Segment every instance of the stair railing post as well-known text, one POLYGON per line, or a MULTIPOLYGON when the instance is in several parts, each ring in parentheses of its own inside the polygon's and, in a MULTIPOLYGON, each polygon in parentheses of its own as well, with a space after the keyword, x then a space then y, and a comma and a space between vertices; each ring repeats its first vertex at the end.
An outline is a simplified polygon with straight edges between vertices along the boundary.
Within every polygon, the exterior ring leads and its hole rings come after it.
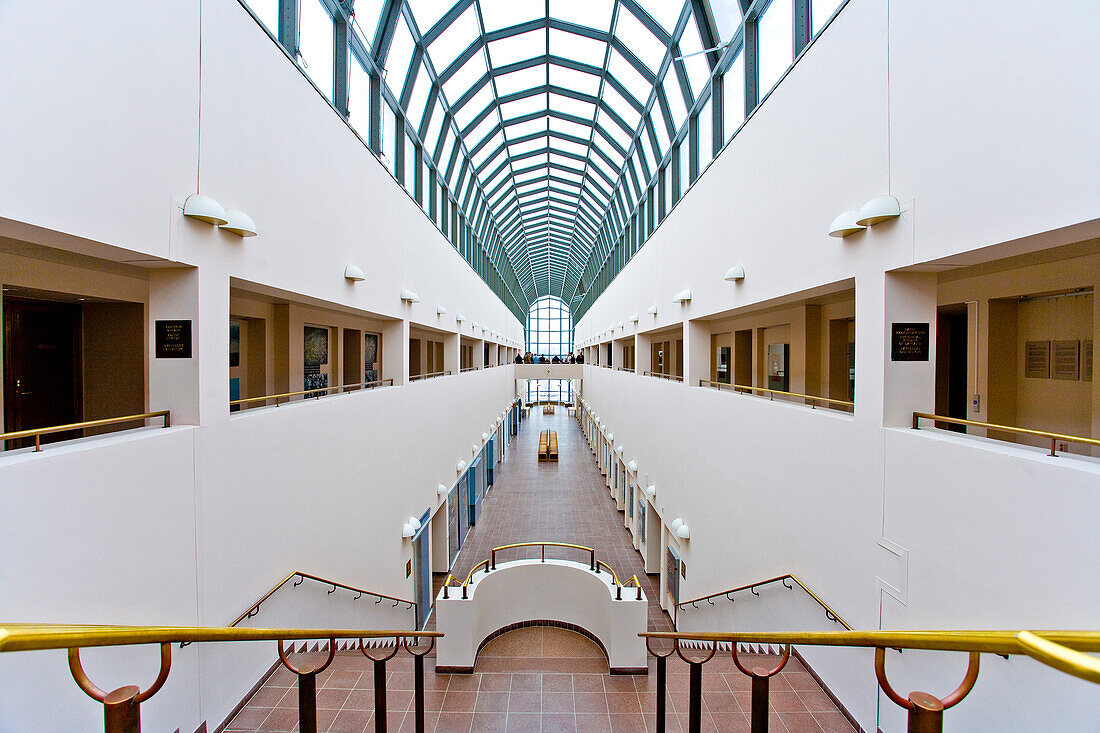
POLYGON ((108 693, 99 688, 90 681, 82 667, 79 656, 79 648, 68 648, 68 660, 71 673, 80 690, 104 706, 104 733, 141 733, 140 704, 158 692, 166 681, 171 668, 171 644, 161 643, 161 664, 158 676, 152 685, 143 692, 136 686, 131 685, 122 687, 108 693))
POLYGON ((645 640, 648 653, 656 658, 656 733, 666 733, 666 704, 667 700, 666 677, 666 659, 676 650, 674 646, 667 654, 659 654, 652 648, 649 637, 645 640))
POLYGON ((880 687, 887 697, 896 704, 908 710, 908 718, 907 729, 908 733, 943 733, 943 712, 959 703, 973 688, 979 672, 980 652, 970 652, 967 671, 962 682, 952 693, 942 699, 928 693, 915 691, 904 697, 895 691, 889 683, 885 671, 885 648, 877 647, 875 651, 875 672, 880 687))
POLYGON ((336 641, 333 637, 328 643, 328 654, 326 660, 318 666, 296 667, 290 663, 282 639, 278 643, 279 657, 285 667, 290 671, 297 675, 297 679, 299 703, 299 730, 303 733, 317 733, 316 700, 316 675, 330 665, 334 657, 336 649, 336 641))
POLYGON ((414 658, 414 707, 415 729, 416 733, 425 733, 424 667, 424 657, 434 649, 435 639, 431 638, 430 643, 426 650, 420 653, 415 652, 409 642, 409 637, 405 637, 404 642, 406 649, 414 658))
POLYGON ((770 678, 779 673, 785 666, 789 659, 791 651, 790 645, 786 645, 779 661, 773 669, 769 670, 763 667, 755 667, 750 670, 743 665, 738 656, 737 643, 733 641, 731 649, 732 658, 737 668, 743 673, 751 677, 752 681, 751 711, 750 716, 750 733, 767 733, 769 722, 769 698, 770 678))
POLYGON ((394 639, 393 650, 387 655, 380 657, 376 657, 367 652, 367 647, 360 638, 359 642, 359 648, 362 654, 373 662, 374 681, 375 689, 374 693, 375 701, 375 733, 386 733, 387 727, 386 680, 386 662, 396 655, 402 644, 402 638, 398 637, 394 639))
POLYGON ((702 729, 701 715, 702 711, 702 666, 715 655, 717 648, 717 642, 711 642, 709 654, 701 659, 695 659, 689 658, 684 655, 680 645, 680 638, 675 641, 675 650, 678 656, 689 665, 689 718, 688 729, 689 733, 700 733, 702 729))

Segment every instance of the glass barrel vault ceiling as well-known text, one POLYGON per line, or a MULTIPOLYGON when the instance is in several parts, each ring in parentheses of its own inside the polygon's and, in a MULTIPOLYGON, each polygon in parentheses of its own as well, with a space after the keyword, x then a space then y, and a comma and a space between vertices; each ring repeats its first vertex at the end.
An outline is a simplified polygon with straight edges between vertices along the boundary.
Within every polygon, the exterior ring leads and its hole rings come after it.
POLYGON ((631 213, 686 118, 686 111, 709 80, 712 60, 704 53, 672 63, 672 57, 703 51, 716 36, 703 4, 683 0, 469 0, 451 5, 433 0, 405 0, 383 65, 390 92, 403 103, 406 120, 423 133, 424 149, 438 153, 437 166, 451 165, 440 158, 449 146, 443 135, 457 135, 502 239, 502 245, 529 302, 547 293, 572 300, 610 210, 621 221, 631 213))
POLYGON ((809 41, 825 24, 843 0, 416 0, 248 0, 258 18, 290 50, 311 79, 366 140, 460 252, 523 322, 530 304, 547 295, 563 298, 578 319, 643 243, 809 41), (334 49, 335 71, 325 53, 334 49))

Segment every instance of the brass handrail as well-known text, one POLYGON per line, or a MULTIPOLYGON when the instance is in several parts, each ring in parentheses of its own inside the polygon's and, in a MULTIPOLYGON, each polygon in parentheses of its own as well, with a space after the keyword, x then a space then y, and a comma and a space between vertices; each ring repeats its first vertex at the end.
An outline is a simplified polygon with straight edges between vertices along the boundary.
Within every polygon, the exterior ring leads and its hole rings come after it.
POLYGON ((452 585, 452 581, 458 582, 459 578, 450 573, 444 578, 442 589, 444 598, 449 600, 449 587, 462 587, 462 599, 468 599, 468 587, 476 572, 484 567, 486 573, 496 569, 496 553, 503 550, 530 547, 541 547, 541 561, 545 562, 545 547, 561 547, 584 551, 590 554, 590 570, 598 574, 601 567, 610 572, 616 592, 616 600, 621 600, 622 587, 637 587, 637 600, 642 598, 642 586, 636 574, 624 583, 619 581, 617 574, 611 566, 595 557, 595 549, 590 547, 576 544, 552 541, 515 543, 496 547, 491 549, 489 558, 479 563, 472 568, 465 579, 456 586, 452 585))
POLYGON ((106 418, 63 425, 17 431, 12 432, 0 433, 0 441, 28 437, 35 437, 35 451, 41 451, 40 436, 81 429, 148 419, 163 418, 163 428, 171 427, 170 411, 166 410, 111 418, 106 418))
POLYGON ((347 585, 299 571, 294 571, 273 587, 239 616, 227 625, 230 627, 234 627, 243 620, 251 617, 258 613, 260 605, 292 579, 299 577, 334 586, 332 593, 337 588, 341 588, 354 592, 379 598, 379 602, 383 599, 395 601, 394 607, 400 603, 410 604, 410 609, 414 609, 418 606, 416 602, 379 593, 347 585))
POLYGON ((434 377, 450 375, 452 373, 448 370, 421 374, 410 377, 410 382, 414 381, 418 381, 434 377))
POLYGON ((745 385, 729 384, 700 379, 700 387, 709 386, 721 390, 731 390, 737 393, 746 392, 760 392, 768 394, 771 399, 776 395, 800 398, 810 401, 810 407, 814 408, 816 402, 822 402, 828 405, 837 405, 854 409, 854 402, 829 398, 818 396, 760 387, 745 385))
POLYGON ((669 373, 665 373, 652 371, 643 371, 643 376, 651 376, 659 378, 682 382, 684 378, 682 375, 677 375, 669 373))
POLYGON ((1030 631, 996 630, 853 631, 826 632, 643 632, 638 635, 646 639, 778 645, 799 644, 803 645, 869 648, 887 648, 990 653, 1001 655, 1027 655, 1045 663, 1047 658, 1058 663, 1050 665, 1075 676, 1100 684, 1100 661, 1082 654, 1100 652, 1100 631, 1072 631, 1052 630, 1030 631))
POLYGON ((1036 436, 1051 439, 1050 456, 1056 456, 1056 445, 1057 441, 1071 442, 1094 446, 1100 446, 1100 439, 1081 436, 1076 436, 996 424, 978 421, 942 416, 930 413, 914 412, 912 425, 913 429, 919 429, 919 420, 924 419, 961 425, 980 427, 996 431, 1011 432, 1016 434, 1036 436))
POLYGON ((339 385, 262 396, 258 397, 244 398, 229 401, 230 406, 275 399, 277 407, 280 399, 303 395, 315 395, 315 399, 326 395, 318 394, 339 390, 361 388, 368 389, 380 386, 393 386, 393 378, 386 379, 351 384, 339 385))
POLYGON ((405 630, 292 628, 257 628, 85 625, 11 623, 0 625, 0 652, 11 652, 86 647, 117 646, 159 643, 199 642, 266 641, 336 638, 346 639, 398 637, 441 637, 441 632, 405 630))
MULTIPOLYGON (((815 601, 825 610, 827 618, 842 625, 849 631, 854 629, 845 621, 827 604, 807 586, 793 574, 789 573, 784 575, 775 577, 689 600, 677 604, 678 609, 690 604, 697 609, 696 603, 724 596, 728 597, 730 594, 746 590, 752 590, 755 595, 755 588, 789 579, 796 583, 815 601)), ((789 587, 784 582, 784 587, 789 587)))

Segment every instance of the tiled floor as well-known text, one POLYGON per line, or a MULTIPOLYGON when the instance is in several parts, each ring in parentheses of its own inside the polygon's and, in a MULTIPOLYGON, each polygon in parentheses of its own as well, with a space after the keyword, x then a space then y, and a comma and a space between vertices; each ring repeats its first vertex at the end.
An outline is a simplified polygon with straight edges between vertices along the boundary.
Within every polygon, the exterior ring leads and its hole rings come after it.
MULTIPOLYGON (((651 659, 649 676, 608 676, 606 659, 595 644, 581 635, 555 628, 524 628, 494 638, 480 653, 473 675, 436 675, 429 656, 425 676, 426 730, 438 733, 512 731, 600 733, 607 731, 655 731, 655 661, 651 659)), ((560 410, 552 417, 534 411, 497 470, 496 485, 487 498, 481 522, 471 532, 456 563, 455 574, 463 576, 495 546, 531 540, 565 541, 590 546, 623 577, 638 573, 650 601, 649 629, 672 630, 671 621, 657 605, 657 579, 643 576, 641 561, 599 474, 577 423, 560 410), (539 431, 548 427, 558 430, 560 461, 555 464, 535 461, 539 431)), ((318 676, 318 730, 336 733, 363 733, 375 730, 372 663, 358 653, 339 653, 330 668, 318 676)), ((771 681, 771 730, 780 733, 849 732, 853 729, 798 661, 792 659, 783 672, 771 681)), ((718 655, 703 668, 703 731, 748 731, 749 679, 737 671, 728 655, 718 655)), ((297 731, 297 695, 294 676, 279 668, 225 731, 297 731)), ((412 660, 403 652, 388 664, 387 717, 388 731, 414 731, 412 660)), ((674 657, 668 662, 668 732, 687 731, 688 666, 674 657)))

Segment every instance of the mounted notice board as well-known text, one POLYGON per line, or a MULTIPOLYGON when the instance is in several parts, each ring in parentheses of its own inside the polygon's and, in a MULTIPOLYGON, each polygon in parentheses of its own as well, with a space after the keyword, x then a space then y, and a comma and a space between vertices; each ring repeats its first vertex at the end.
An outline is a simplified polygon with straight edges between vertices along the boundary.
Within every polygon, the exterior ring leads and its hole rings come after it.
POLYGON ((891 354, 891 361, 928 361, 930 357, 930 323, 892 323, 891 354))
POLYGON ((672 599, 674 603, 679 603, 679 586, 681 567, 681 561, 679 555, 673 547, 670 545, 666 547, 666 591, 672 599))
POLYGON ((156 320, 154 329, 155 343, 155 358, 179 358, 190 359, 192 355, 192 320, 156 320))
POLYGON ((1045 379, 1050 377, 1050 341, 1025 341, 1025 378, 1040 378, 1045 379))

